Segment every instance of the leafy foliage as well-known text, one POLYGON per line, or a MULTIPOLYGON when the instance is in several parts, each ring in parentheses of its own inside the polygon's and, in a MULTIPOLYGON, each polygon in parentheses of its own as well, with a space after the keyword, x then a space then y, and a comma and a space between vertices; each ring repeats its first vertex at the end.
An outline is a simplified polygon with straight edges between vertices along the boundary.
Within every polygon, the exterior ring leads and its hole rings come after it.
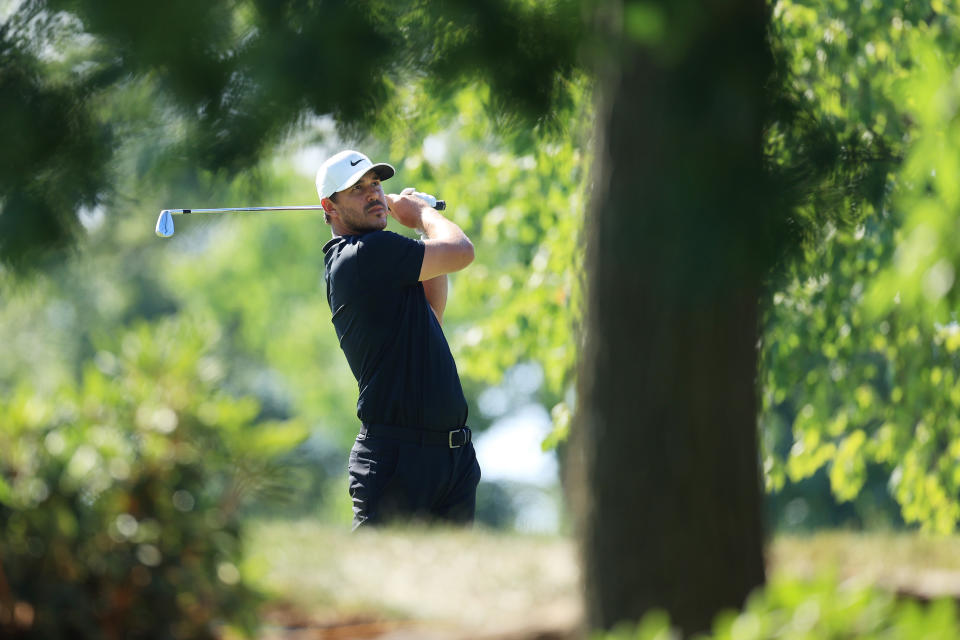
MULTIPOLYGON (((901 638, 906 640, 953 637, 960 632, 956 604, 948 599, 942 599, 926 605, 912 600, 898 600, 891 594, 869 587, 838 584, 836 580, 826 577, 813 582, 784 578, 774 579, 767 587, 751 596, 743 611, 718 615, 712 633, 696 636, 704 640, 750 640, 775 637, 787 640, 863 638, 901 638)), ((590 636, 595 640, 674 640, 680 637, 670 626, 669 616, 659 612, 651 612, 638 625, 624 625, 609 633, 590 636)))
POLYGON ((45 74, 42 65, 22 47, 13 26, 8 23, 0 25, 0 134, 6 142, 0 156, 0 254, 4 263, 18 266, 42 261, 42 251, 63 250, 71 245, 80 227, 75 212, 77 208, 95 205, 109 182, 109 148, 113 141, 109 131, 83 106, 91 87, 84 83, 68 87, 45 74))
POLYGON ((246 585, 239 570, 242 549, 237 508, 252 488, 277 480, 257 471, 304 438, 304 429, 296 423, 274 424, 258 421, 259 408, 255 400, 230 396, 217 390, 218 370, 210 350, 218 337, 209 321, 182 319, 140 326, 101 344, 95 361, 87 363, 79 385, 64 384, 48 396, 23 383, 0 409, 0 529, 4 543, 0 556, 5 581, 0 586, 0 631, 32 637, 214 637, 221 624, 230 623, 252 631, 258 595, 246 585))
POLYGON ((956 27, 956 13, 937 2, 872 8, 839 2, 799 3, 780 1, 774 9, 775 23, 788 52, 797 88, 807 99, 809 109, 846 130, 846 151, 866 155, 860 162, 886 167, 880 183, 866 190, 883 196, 869 199, 862 191, 844 191, 840 205, 857 213, 844 224, 827 224, 776 293, 768 315, 763 352, 763 408, 768 486, 777 491, 786 481, 799 482, 826 466, 833 493, 841 500, 853 500, 863 488, 871 466, 883 469, 905 520, 942 533, 954 530, 959 520, 956 410, 957 326, 951 308, 955 300, 954 275, 960 258, 949 240, 956 222, 957 165, 948 141, 958 140, 955 110, 946 106, 958 92, 951 72, 960 57, 960 49, 949 35, 956 27))
POLYGON ((267 150, 311 117, 331 116, 343 131, 369 131, 408 77, 429 77, 433 97, 446 97, 463 86, 463 80, 487 82, 494 90, 491 108, 518 118, 517 125, 538 121, 566 91, 562 79, 575 68, 581 21, 578 3, 568 0, 540 3, 507 0, 477 4, 466 0, 389 2, 218 1, 201 3, 176 2, 147 7, 111 0, 30 0, 17 5, 0 29, 4 132, 9 142, 0 159, 0 185, 6 185, 0 218, 5 230, 0 260, 7 265, 35 264, 44 250, 71 245, 79 230, 73 217, 78 206, 93 206, 115 196, 110 168, 118 142, 138 134, 136 121, 116 117, 102 106, 145 81, 157 90, 152 110, 178 124, 167 150, 175 157, 205 170, 234 173, 252 168, 267 150))

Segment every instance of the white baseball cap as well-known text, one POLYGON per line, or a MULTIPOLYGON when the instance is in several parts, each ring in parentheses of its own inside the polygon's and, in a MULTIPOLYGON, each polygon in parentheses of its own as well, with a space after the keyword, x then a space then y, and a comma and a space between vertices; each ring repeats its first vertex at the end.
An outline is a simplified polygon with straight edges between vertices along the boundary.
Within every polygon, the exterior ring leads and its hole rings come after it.
POLYGON ((387 180, 395 174, 395 168, 389 164, 383 163, 373 164, 367 156, 357 151, 351 150, 344 150, 327 159, 318 170, 316 177, 316 185, 318 194, 321 200, 347 188, 353 185, 365 174, 373 168, 381 180, 387 180))

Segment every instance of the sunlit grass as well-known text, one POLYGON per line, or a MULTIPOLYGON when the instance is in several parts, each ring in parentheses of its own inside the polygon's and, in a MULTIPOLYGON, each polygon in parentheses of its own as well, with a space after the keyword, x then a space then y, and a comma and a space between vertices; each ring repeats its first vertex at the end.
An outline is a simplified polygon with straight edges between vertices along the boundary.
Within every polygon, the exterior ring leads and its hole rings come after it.
MULTIPOLYGON (((404 528, 351 533, 346 523, 330 524, 306 519, 294 521, 256 521, 248 528, 249 569, 260 587, 268 590, 277 601, 289 604, 319 623, 348 619, 407 621, 482 631, 528 628, 573 629, 581 615, 579 576, 574 541, 566 537, 493 532, 482 528, 467 530, 404 528)), ((909 533, 863 533, 828 531, 805 536, 785 535, 776 537, 767 548, 768 578, 814 579, 828 575, 842 582, 869 584, 903 594, 930 597, 960 594, 960 537, 931 537, 909 533)))
POLYGON ((563 537, 493 532, 479 527, 470 530, 416 527, 350 532, 348 525, 326 525, 313 520, 253 522, 248 530, 249 569, 259 586, 268 590, 277 600, 291 603, 318 621, 359 618, 415 620, 476 630, 493 630, 517 627, 574 625, 581 612, 573 541, 563 537))
POLYGON ((806 536, 778 536, 768 550, 768 565, 772 575, 780 574, 805 578, 831 573, 839 580, 854 580, 912 595, 931 597, 943 595, 960 596, 960 536, 934 536, 905 532, 880 532, 858 533, 839 531, 828 531, 806 536))

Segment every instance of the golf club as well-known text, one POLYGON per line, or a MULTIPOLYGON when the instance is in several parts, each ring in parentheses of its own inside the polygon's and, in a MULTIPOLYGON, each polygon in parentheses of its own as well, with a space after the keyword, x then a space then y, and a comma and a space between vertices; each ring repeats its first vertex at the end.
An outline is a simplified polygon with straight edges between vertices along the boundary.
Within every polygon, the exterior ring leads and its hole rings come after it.
MULTIPOLYGON (((168 209, 162 210, 156 224, 155 235, 165 238, 171 237, 174 233, 173 215, 181 215, 203 213, 261 212, 270 211, 290 211, 323 210, 322 205, 306 205, 302 206, 274 206, 252 207, 206 208, 182 209, 168 209)), ((438 200, 432 195, 405 189, 404 192, 413 194, 425 200, 435 209, 442 210, 446 208, 446 201, 438 200)))

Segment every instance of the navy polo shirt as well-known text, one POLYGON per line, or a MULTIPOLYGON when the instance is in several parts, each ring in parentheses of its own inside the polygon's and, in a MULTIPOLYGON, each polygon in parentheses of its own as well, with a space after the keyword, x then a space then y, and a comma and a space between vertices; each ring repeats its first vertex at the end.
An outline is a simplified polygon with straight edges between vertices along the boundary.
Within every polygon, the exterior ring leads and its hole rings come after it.
POLYGON ((335 237, 323 247, 327 297, 339 342, 359 386, 357 414, 362 422, 439 430, 450 430, 466 425, 468 410, 455 363, 442 330, 426 299, 419 277, 425 249, 423 243, 388 231, 377 231, 361 235, 335 237))

